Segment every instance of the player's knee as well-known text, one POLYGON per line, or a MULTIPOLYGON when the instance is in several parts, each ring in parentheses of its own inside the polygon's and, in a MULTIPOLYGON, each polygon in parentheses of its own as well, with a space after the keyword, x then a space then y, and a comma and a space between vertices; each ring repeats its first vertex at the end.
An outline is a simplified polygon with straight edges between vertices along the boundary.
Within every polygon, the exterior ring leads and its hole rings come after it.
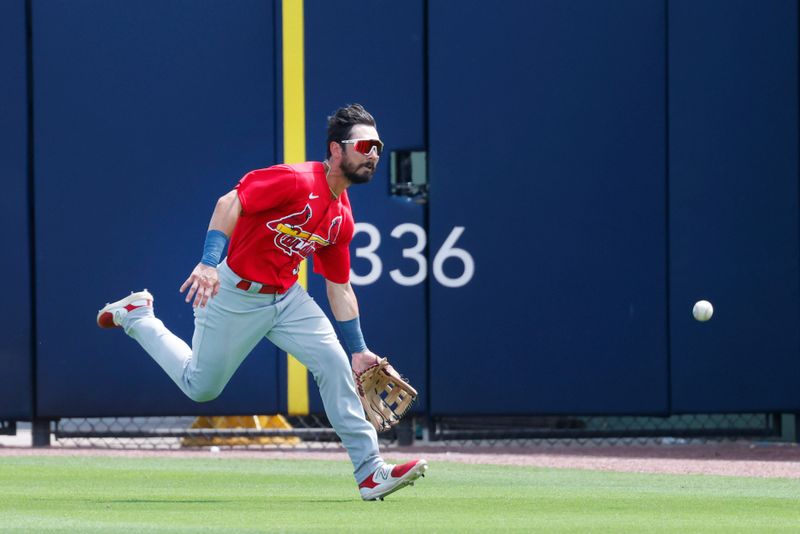
POLYGON ((194 388, 187 392, 187 394, 191 400, 200 403, 212 401, 218 397, 221 393, 223 388, 215 385, 203 387, 194 388))

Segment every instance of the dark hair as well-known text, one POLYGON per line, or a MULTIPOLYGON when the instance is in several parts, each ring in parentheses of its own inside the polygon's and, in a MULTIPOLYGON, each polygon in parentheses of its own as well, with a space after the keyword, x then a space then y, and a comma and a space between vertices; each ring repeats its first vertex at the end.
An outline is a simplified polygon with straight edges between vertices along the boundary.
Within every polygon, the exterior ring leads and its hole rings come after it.
POLYGON ((351 130, 355 125, 361 124, 376 127, 376 122, 372 115, 360 104, 351 104, 347 106, 337 109, 328 119, 326 150, 326 157, 331 158, 330 142, 340 142, 349 138, 351 130))

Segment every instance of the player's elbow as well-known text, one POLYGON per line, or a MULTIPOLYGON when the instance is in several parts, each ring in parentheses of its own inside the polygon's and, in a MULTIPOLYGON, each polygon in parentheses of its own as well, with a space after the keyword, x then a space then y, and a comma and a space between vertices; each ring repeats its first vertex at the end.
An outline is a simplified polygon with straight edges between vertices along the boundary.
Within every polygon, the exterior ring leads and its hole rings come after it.
POLYGON ((233 190, 218 198, 216 205, 217 210, 227 212, 238 207, 239 203, 238 194, 236 190, 233 190))
POLYGON ((241 206, 236 189, 218 199, 209 225, 211 229, 216 229, 224 232, 227 236, 231 236, 241 212, 241 206))

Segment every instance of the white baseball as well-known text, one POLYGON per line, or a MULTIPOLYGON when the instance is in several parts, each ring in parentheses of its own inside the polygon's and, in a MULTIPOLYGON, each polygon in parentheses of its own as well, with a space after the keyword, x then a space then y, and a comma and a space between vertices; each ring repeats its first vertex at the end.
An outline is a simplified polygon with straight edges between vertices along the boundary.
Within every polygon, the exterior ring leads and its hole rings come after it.
POLYGON ((209 450, 212 453, 219 453, 220 451, 220 447, 216 446, 211 446, 209 450))
POLYGON ((714 311, 712 305, 709 301, 701 300, 695 303, 692 311, 694 318, 698 321, 704 322, 709 320, 712 316, 714 311))

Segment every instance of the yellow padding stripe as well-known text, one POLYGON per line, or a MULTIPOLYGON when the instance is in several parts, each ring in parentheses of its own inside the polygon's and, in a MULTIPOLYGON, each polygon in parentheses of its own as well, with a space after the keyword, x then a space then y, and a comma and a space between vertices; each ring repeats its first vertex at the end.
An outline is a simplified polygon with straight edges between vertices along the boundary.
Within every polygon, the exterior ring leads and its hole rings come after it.
MULTIPOLYGON (((306 158, 304 67, 304 35, 303 0, 282 0, 283 94, 283 127, 284 163, 295 163, 304 162, 306 158)), ((309 413, 308 383, 307 368, 289 353, 287 364, 288 395, 287 400, 289 415, 305 415, 309 413)), ((307 276, 306 261, 302 262, 299 274, 299 283, 307 289, 307 276)))

